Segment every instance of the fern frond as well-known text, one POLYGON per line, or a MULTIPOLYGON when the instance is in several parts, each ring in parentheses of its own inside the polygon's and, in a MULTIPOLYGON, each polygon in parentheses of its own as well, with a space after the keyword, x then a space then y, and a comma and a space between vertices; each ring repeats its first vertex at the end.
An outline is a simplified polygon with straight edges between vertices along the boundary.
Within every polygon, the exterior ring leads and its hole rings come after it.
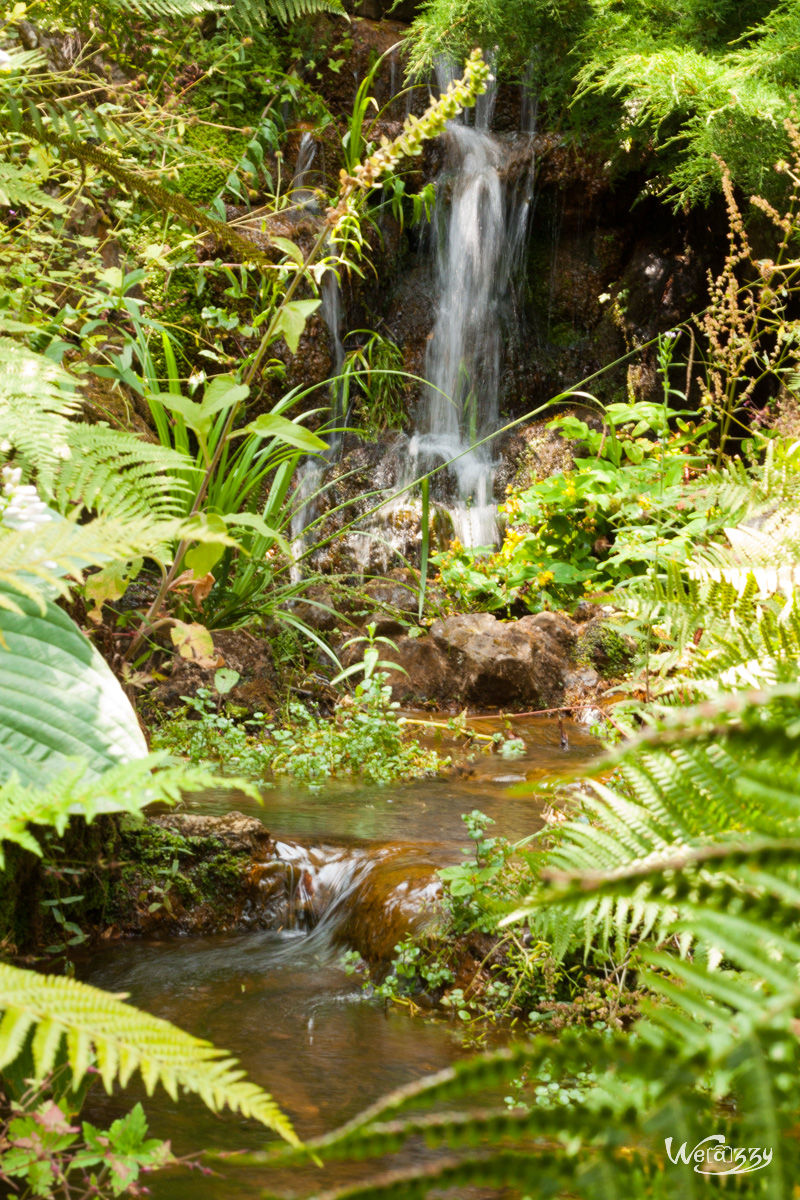
MULTIPOLYGON (((125 167, 114 156, 95 147, 81 142, 78 127, 68 138, 56 133, 31 117, 0 112, 0 122, 34 142, 57 148, 66 159, 73 158, 83 164, 90 163, 129 191, 137 192, 144 197, 158 210, 172 213, 188 224, 204 229, 239 257, 243 263, 253 263, 269 270, 273 265, 272 260, 252 242, 239 235, 226 223, 213 219, 182 196, 144 178, 134 170, 125 167)), ((109 139, 101 128, 103 142, 109 139)), ((93 131, 88 136, 96 136, 93 131)))
POLYGON ((346 15, 341 0, 267 0, 266 5, 268 11, 285 24, 289 24, 306 17, 312 16, 325 12, 334 13, 342 16, 346 15))
POLYGON ((197 1094, 214 1111, 228 1107, 267 1126, 293 1145, 300 1145, 289 1121, 267 1093, 245 1079, 235 1060, 208 1042, 189 1035, 168 1022, 142 1012, 107 993, 71 978, 46 976, 0 963, 0 1011, 4 1013, 0 1027, 0 1069, 16 1060, 31 1033, 34 1064, 37 1078, 43 1078, 51 1071, 63 1044, 75 1082, 79 1083, 94 1060, 107 1091, 111 1092, 117 1079, 123 1087, 138 1070, 149 1095, 160 1082, 174 1100, 181 1089, 197 1094))
POLYGON ((210 11, 226 11, 227 6, 211 0, 125 0, 125 3, 119 3, 114 6, 122 9, 131 8, 142 16, 155 18, 172 17, 186 18, 195 16, 210 11))
POLYGON ((12 842, 37 855, 42 853, 39 842, 29 829, 29 825, 53 827, 59 835, 63 833, 71 817, 80 816, 90 823, 96 816, 112 813, 137 814, 153 803, 178 804, 190 792, 206 791, 211 787, 241 791, 260 802, 260 794, 253 784, 241 779, 221 778, 203 769, 169 764, 164 754, 152 754, 94 775, 87 773, 85 761, 75 761, 42 787, 26 786, 14 775, 0 786, 0 870, 4 863, 2 842, 12 842))
POLYGON ((16 164, 0 161, 0 206, 10 207, 15 206, 25 206, 35 208, 47 208, 54 212, 59 213, 64 211, 64 205, 54 197, 45 192, 32 181, 30 169, 16 167, 16 164))
POLYGON ((119 7, 132 7, 142 15, 156 18, 165 17, 189 17, 208 11, 222 12, 232 24, 243 26, 263 26, 271 16, 287 25, 302 19, 324 13, 347 16, 341 0, 232 0, 231 4, 219 3, 214 0, 125 0, 124 4, 118 3, 119 7))
POLYGON ((112 429, 105 424, 89 425, 74 420, 81 409, 73 378, 50 360, 5 337, 0 337, 0 458, 14 457, 14 464, 21 467, 26 477, 34 476, 40 493, 63 510, 76 504, 108 516, 129 519, 164 519, 177 516, 186 509, 186 488, 179 478, 194 466, 186 456, 170 448, 145 441, 131 433, 112 429))
POLYGON ((188 457, 168 447, 146 441, 129 432, 113 429, 105 424, 89 425, 76 422, 69 431, 70 457, 60 463, 53 491, 56 502, 60 509, 80 502, 85 509, 120 519, 133 519, 148 516, 160 520, 176 517, 186 510, 192 492, 177 477, 181 473, 200 473, 188 457))
POLYGON ((6 589, 21 593, 42 608, 47 591, 66 597, 74 580, 81 581, 87 567, 105 565, 114 560, 126 560, 155 552, 180 525, 176 522, 161 523, 141 518, 122 522, 102 517, 81 526, 75 520, 56 517, 33 530, 11 530, 0 525, 0 608, 17 611, 15 599, 6 589))

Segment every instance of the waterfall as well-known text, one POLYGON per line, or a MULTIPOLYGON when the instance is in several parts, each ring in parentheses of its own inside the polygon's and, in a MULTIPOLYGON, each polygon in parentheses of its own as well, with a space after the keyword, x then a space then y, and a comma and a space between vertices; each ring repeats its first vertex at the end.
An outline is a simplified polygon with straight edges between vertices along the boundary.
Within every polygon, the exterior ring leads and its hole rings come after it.
MULTIPOLYGON (((435 479, 434 493, 451 512, 455 534, 465 546, 487 546, 497 542, 496 511, 493 496, 495 465, 492 447, 476 444, 499 428, 499 390, 503 348, 502 308, 509 292, 513 270, 521 264, 533 200, 533 162, 512 187, 506 184, 502 173, 508 157, 508 145, 489 131, 497 92, 493 85, 476 103, 473 126, 461 120, 449 123, 446 162, 438 181, 434 233, 436 256, 437 317, 426 355, 426 386, 409 450, 417 476, 452 459, 458 459, 435 479)), ((528 84, 524 91, 523 122, 525 135, 532 138, 535 113, 528 84)), ((446 66, 438 68, 439 86, 445 88, 451 74, 446 66)))
POLYGON ((300 140, 294 174, 289 191, 295 203, 305 204, 314 200, 314 193, 310 190, 310 180, 312 173, 312 169, 317 153, 317 146, 313 136, 310 132, 304 131, 300 140))
MULTIPOLYGON (((425 386, 410 439, 401 436, 386 456, 387 487, 405 484, 455 458, 451 466, 435 475, 430 492, 435 503, 449 512, 455 536, 467 547, 492 546, 498 539, 494 485, 496 462, 492 444, 477 444, 500 428, 499 397, 505 342, 509 328, 519 324, 513 286, 523 262, 534 202, 534 163, 532 143, 537 112, 530 69, 523 84, 520 129, 516 134, 496 135, 490 129, 497 95, 494 84, 478 100, 473 112, 447 125, 445 162, 437 181, 437 200, 431 230, 437 315, 425 358, 425 386)), ((399 553, 408 557, 419 538, 419 504, 404 489, 367 523, 351 531, 346 540, 360 570, 386 569, 399 553), (412 517, 415 532, 410 538, 407 527, 412 517)), ((295 557, 305 549, 304 531, 318 510, 315 501, 329 466, 341 456, 342 434, 331 434, 325 457, 309 461, 302 469, 291 527, 295 557)), ((323 277, 321 314, 329 330, 333 359, 329 392, 334 426, 344 424, 340 386, 335 380, 343 365, 341 293, 337 277, 330 271, 323 277)), ((439 88, 445 89, 453 74, 447 63, 437 68, 439 88)), ((301 572, 296 566, 292 578, 299 579, 301 572)))

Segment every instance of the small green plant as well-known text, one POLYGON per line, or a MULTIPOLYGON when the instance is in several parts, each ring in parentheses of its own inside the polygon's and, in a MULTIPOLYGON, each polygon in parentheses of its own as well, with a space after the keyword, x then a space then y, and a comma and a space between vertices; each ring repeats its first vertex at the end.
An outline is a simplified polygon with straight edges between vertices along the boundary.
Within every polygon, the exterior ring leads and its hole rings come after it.
MULTIPOLYGON (((192 763, 211 763, 247 777, 261 779, 270 774, 290 776, 314 785, 332 777, 356 776, 372 782, 381 783, 435 773, 449 762, 407 737, 395 711, 400 707, 393 700, 383 672, 369 673, 351 695, 342 696, 332 719, 318 716, 300 702, 288 702, 280 722, 260 713, 243 720, 227 713, 208 689, 199 689, 194 698, 185 697, 186 706, 182 713, 164 722, 153 738, 153 745, 187 756, 192 763)), ((370 670, 363 663, 357 669, 370 670)))
POLYGON ((342 406, 346 412, 352 396, 353 410, 353 422, 367 439, 373 440, 390 430, 402 430, 407 420, 406 404, 408 396, 404 359, 401 349, 392 341, 376 332, 367 330, 355 330, 348 338, 366 335, 366 341, 347 352, 341 374, 341 385, 342 406))
POLYGON ((446 886, 446 901, 450 911, 450 920, 454 932, 458 933, 476 927, 488 931, 495 925, 491 910, 492 883, 504 869, 513 849, 506 839, 487 836, 487 829, 494 824, 494 820, 477 809, 461 817, 473 844, 473 851, 463 850, 463 855, 470 856, 467 862, 444 868, 437 873, 446 886))
POLYGON ((51 1098, 52 1084, 48 1089, 39 1085, 29 1085, 19 1099, 10 1101, 8 1114, 0 1123, 0 1180, 19 1197, 64 1196, 82 1200, 89 1197, 105 1200, 123 1195, 146 1195, 146 1189, 139 1189, 137 1182, 141 1176, 178 1163, 191 1166, 189 1159, 175 1159, 168 1142, 147 1137, 148 1127, 143 1108, 138 1102, 127 1115, 113 1122, 107 1130, 98 1129, 89 1122, 75 1123, 64 1098, 58 1104, 51 1098))
POLYGON ((699 540, 710 538, 727 520, 712 498, 688 483, 707 462, 703 440, 713 424, 693 425, 688 414, 669 410, 666 395, 663 406, 651 403, 609 404, 598 429, 574 415, 559 416, 549 424, 576 444, 575 469, 548 476, 522 492, 512 493, 501 507, 507 526, 502 547, 496 553, 462 547, 458 542, 434 558, 442 585, 463 605, 490 610, 528 610, 568 607, 587 593, 613 589, 665 557, 684 562, 699 540))

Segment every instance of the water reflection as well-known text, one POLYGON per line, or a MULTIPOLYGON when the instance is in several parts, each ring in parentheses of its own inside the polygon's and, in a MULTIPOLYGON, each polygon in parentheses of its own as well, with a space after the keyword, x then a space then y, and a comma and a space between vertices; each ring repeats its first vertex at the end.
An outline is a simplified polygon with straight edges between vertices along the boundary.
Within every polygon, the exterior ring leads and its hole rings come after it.
MULTIPOLYGON (((348 926, 326 919, 327 908, 311 937, 299 929, 163 941, 133 941, 100 951, 80 968, 80 976, 105 989, 129 992, 132 1002, 234 1052, 252 1079, 268 1088, 305 1138, 328 1131, 389 1090, 453 1062, 464 1053, 457 1030, 441 1017, 416 1018, 365 1000, 357 981, 343 971, 334 934, 348 926)), ((539 719, 514 724, 528 743, 525 755, 512 760, 478 755, 466 775, 381 787, 334 783, 314 791, 287 782, 266 792, 263 810, 242 798, 219 792, 194 803, 204 811, 221 813, 235 806, 260 816, 292 854, 291 839, 300 838, 318 847, 323 882, 333 887, 340 876, 352 882, 347 919, 377 922, 384 911, 360 912, 358 863, 370 877, 370 895, 399 896, 398 905, 444 861, 453 861, 465 839, 460 814, 477 806, 496 820, 496 832, 513 840, 534 832, 542 824, 543 795, 513 796, 508 788, 522 777, 546 786, 597 755, 599 744, 578 726, 567 726, 570 750, 562 751, 558 722, 539 719)), ((266 1141, 262 1128, 233 1114, 213 1115, 192 1098, 176 1104, 161 1090, 150 1100, 134 1089, 115 1098, 94 1094, 85 1112, 89 1121, 108 1123, 142 1097, 154 1134, 172 1139, 176 1152, 183 1154, 206 1147, 221 1151, 260 1148, 266 1141)), ((255 1200, 266 1188, 285 1191, 359 1180, 375 1167, 331 1166, 322 1177, 312 1168, 301 1178, 224 1164, 213 1177, 169 1171, 147 1181, 156 1200, 255 1200)), ((421 1161, 429 1152, 412 1147, 402 1162, 421 1161)), ((483 719, 479 727, 486 732, 501 725, 498 719, 483 719)), ((297 859, 298 872, 309 865, 297 859)))
MULTIPOLYGON (((226 792, 207 794, 194 802, 194 808, 215 814, 235 809, 260 817, 274 834, 287 838, 303 838, 323 834, 329 838, 356 838, 385 841, 421 841, 464 844, 464 829, 460 814, 477 807, 495 819, 499 832, 511 840, 518 840, 541 828, 542 795, 513 796, 510 789, 524 779, 544 785, 575 771, 598 754, 599 743, 583 726, 570 722, 564 722, 570 749, 561 750, 559 721, 542 717, 514 720, 512 728, 526 743, 525 753, 516 759, 476 753, 472 762, 465 763, 459 754, 459 774, 424 780, 382 785, 358 785, 334 779, 313 790, 286 779, 265 791, 263 807, 248 798, 226 792)), ((416 731, 421 740, 437 747, 444 756, 454 751, 453 741, 422 728, 416 731)), ((469 722, 480 732, 488 733, 505 728, 500 718, 488 717, 469 722)))

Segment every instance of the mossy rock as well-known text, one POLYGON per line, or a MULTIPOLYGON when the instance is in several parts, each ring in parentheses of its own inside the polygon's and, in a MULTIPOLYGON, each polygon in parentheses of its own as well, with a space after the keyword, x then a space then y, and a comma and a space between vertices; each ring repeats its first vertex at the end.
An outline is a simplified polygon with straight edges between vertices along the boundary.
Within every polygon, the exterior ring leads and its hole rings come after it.
POLYGON ((580 631, 573 649, 572 661, 575 666, 592 667, 603 677, 619 677, 628 670, 633 656, 633 647, 630 639, 625 637, 610 619, 604 617, 592 619, 580 627, 580 631))
POLYGON ((275 922, 275 914, 288 899, 288 881, 284 870, 267 871, 271 857, 269 833, 259 820, 232 811, 223 818, 180 813, 152 819, 126 819, 122 824, 122 868, 110 899, 109 914, 120 933, 208 934, 250 927, 271 928, 275 922))

